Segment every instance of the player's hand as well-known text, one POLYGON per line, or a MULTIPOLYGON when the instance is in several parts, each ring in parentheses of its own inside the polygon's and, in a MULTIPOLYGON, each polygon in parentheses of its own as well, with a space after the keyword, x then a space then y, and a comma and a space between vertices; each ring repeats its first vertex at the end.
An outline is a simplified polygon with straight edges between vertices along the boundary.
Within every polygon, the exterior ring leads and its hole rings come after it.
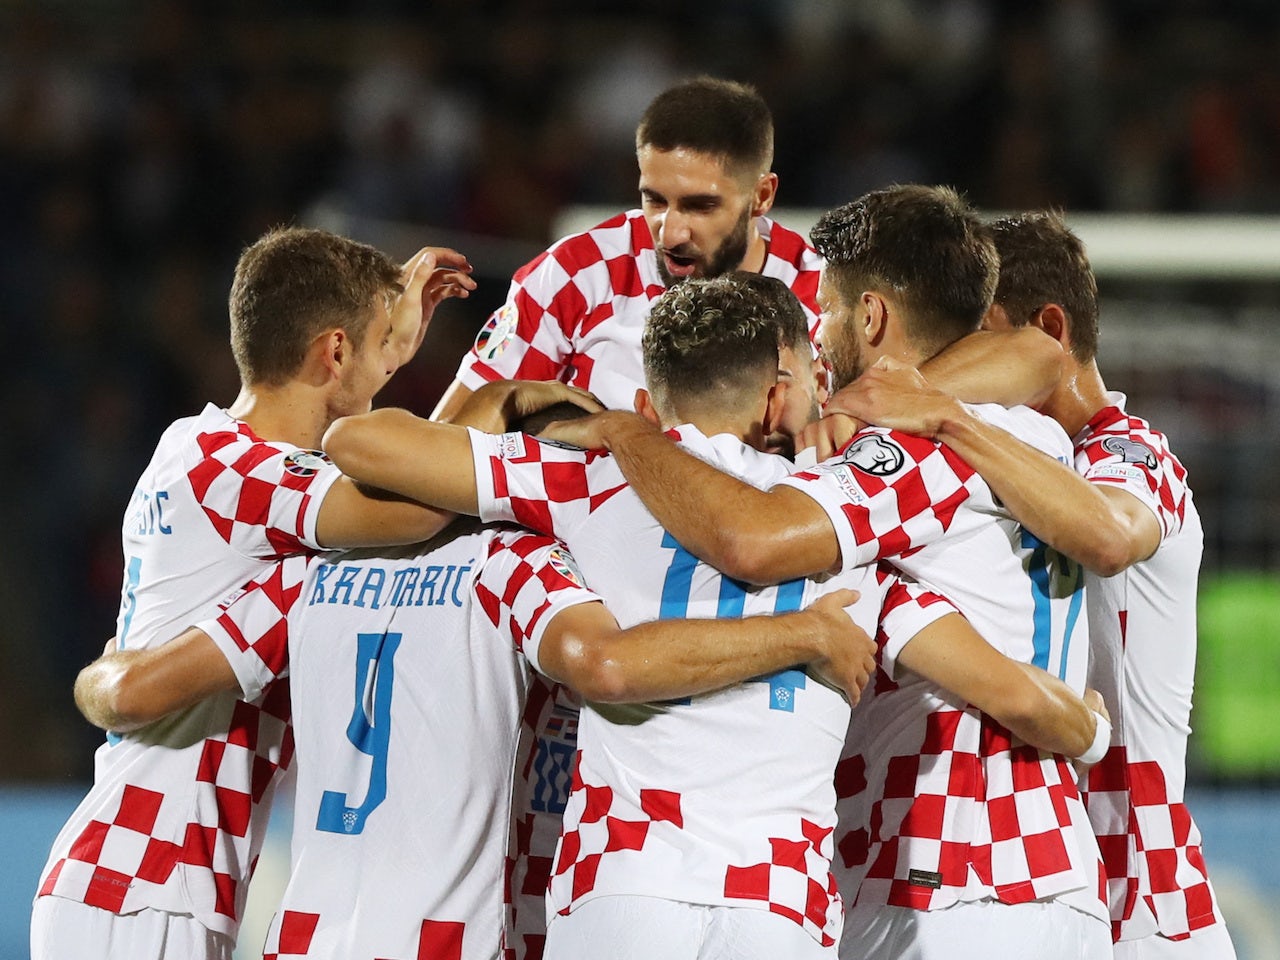
POLYGON ((865 424, 855 418, 842 413, 826 414, 818 420, 807 425, 796 438, 796 450, 815 448, 816 458, 815 462, 820 463, 832 457, 848 443, 865 424))
POLYGON ((637 429, 651 432, 658 429, 638 414, 623 411, 607 410, 592 416, 571 421, 563 421, 552 423, 538 434, 542 438, 568 444, 589 450, 609 450, 616 436, 627 429, 637 429))
POLYGON ((477 287, 470 275, 472 268, 464 255, 450 248, 425 246, 406 262, 400 275, 403 291, 391 308, 391 335, 388 345, 390 358, 397 368, 413 357, 420 346, 436 308, 443 300, 453 297, 465 298, 477 287))
POLYGON ((489 433, 501 433, 518 424, 522 429, 526 426, 517 422, 559 404, 568 404, 588 413, 595 413, 604 409, 597 399, 587 391, 555 381, 525 381, 501 380, 487 383, 468 396, 451 419, 452 423, 471 427, 489 433))
POLYGON ((448 298, 467 298, 478 285, 471 275, 473 269, 465 255, 447 247, 425 247, 417 256, 428 255, 434 257, 434 265, 426 279, 424 290, 424 325, 429 319, 437 304, 448 298))
POLYGON ((875 669, 876 644, 845 610, 854 604, 860 596, 856 590, 840 589, 821 597, 805 610, 821 618, 828 646, 826 656, 809 664, 821 678, 844 692, 851 705, 857 704, 863 691, 875 669))
POLYGON ((947 417, 953 416, 960 404, 954 397, 932 388, 917 369, 887 357, 882 357, 857 379, 840 390, 830 399, 824 412, 828 415, 838 413, 853 417, 867 424, 872 424, 935 439, 947 417))
POLYGON ((543 411, 559 404, 569 404, 579 408, 589 414, 602 412, 605 408, 594 395, 583 389, 555 381, 512 381, 513 386, 507 407, 510 421, 515 421, 543 411))

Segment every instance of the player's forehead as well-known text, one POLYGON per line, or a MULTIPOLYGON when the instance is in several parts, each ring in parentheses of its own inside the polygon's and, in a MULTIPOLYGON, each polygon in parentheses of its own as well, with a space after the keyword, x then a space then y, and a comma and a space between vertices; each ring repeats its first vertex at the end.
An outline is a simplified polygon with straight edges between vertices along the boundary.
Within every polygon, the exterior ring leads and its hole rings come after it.
POLYGON ((831 275, 829 270, 824 266, 820 272, 818 287, 816 293, 816 300, 821 310, 828 313, 838 310, 842 305, 835 278, 831 275))
POLYGON ((641 192, 657 194, 669 201, 688 197, 703 196, 721 197, 735 196, 741 192, 741 186, 724 158, 682 147, 666 150, 646 145, 636 150, 640 176, 639 184, 641 192))

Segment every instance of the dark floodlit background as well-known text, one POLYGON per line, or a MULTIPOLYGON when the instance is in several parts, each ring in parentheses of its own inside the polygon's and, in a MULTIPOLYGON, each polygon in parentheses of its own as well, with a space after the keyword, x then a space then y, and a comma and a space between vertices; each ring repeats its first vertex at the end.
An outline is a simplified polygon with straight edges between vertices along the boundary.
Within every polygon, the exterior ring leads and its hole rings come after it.
MULTIPOLYGON (((163 426, 209 402, 230 403, 238 387, 227 344, 225 298, 237 252, 269 226, 288 221, 328 226, 406 256, 423 243, 449 243, 470 255, 482 287, 471 301, 442 307, 422 353, 379 401, 429 412, 486 313, 502 301, 511 272, 552 240, 567 210, 586 203, 614 211, 636 205, 633 126, 650 97, 674 80, 704 71, 755 83, 775 111, 781 206, 821 210, 893 181, 950 182, 986 211, 1059 205, 1084 228, 1088 214, 1244 215, 1261 237, 1280 235, 1280 8, 1268 0, 1061 0, 1032 5, 1006 0, 598 2, 202 2, 0 2, 0 327, 7 350, 0 523, 10 546, 0 596, 0 823, 36 853, 7 898, 18 907, 16 949, 25 950, 25 901, 65 807, 86 788, 99 735, 76 715, 69 691, 76 672, 113 632, 120 591, 120 514, 163 426), (58 811, 50 827, 31 819, 33 809, 58 811)), ((1275 790, 1280 768, 1280 252, 1273 263, 1248 270, 1106 270, 1100 257, 1103 374, 1168 434, 1187 465, 1206 528, 1201 659, 1191 766, 1208 835, 1207 858, 1253 957, 1280 955, 1280 936, 1267 912, 1280 895, 1275 790), (1270 849, 1262 871, 1246 859, 1270 849)), ((1105 221, 1148 226, 1157 239, 1166 220, 1105 221)))

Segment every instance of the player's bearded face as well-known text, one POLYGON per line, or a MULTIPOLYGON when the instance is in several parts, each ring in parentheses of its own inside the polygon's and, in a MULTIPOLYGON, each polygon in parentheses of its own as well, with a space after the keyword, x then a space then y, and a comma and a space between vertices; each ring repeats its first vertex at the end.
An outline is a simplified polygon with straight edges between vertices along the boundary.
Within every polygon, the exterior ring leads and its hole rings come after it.
POLYGON ((690 276, 709 278, 716 277, 737 269, 746 255, 749 240, 748 236, 751 219, 749 207, 744 206, 741 214, 730 233, 722 239, 718 247, 709 254, 701 250, 692 242, 682 243, 674 247, 659 247, 657 262, 660 275, 668 287, 690 276), (692 264, 692 272, 678 276, 669 271, 667 264, 668 257, 679 265, 692 264))
POLYGON ((842 301, 833 284, 824 274, 819 284, 818 301, 822 309, 818 337, 822 358, 831 374, 830 388, 834 391, 839 390, 859 377, 867 365, 855 312, 842 301))

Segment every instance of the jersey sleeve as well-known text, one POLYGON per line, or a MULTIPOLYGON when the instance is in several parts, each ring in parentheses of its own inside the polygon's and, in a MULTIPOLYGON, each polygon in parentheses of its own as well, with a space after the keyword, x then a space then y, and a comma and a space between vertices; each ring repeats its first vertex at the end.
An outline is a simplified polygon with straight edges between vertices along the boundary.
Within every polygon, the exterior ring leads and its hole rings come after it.
POLYGON ((249 443, 235 442, 234 435, 218 434, 201 438, 205 456, 187 475, 195 497, 218 533, 231 547, 246 556, 269 560, 320 549, 316 536, 317 517, 325 495, 342 474, 322 451, 282 448, 262 442, 249 443), (218 444, 220 437, 232 437, 231 442, 218 444))
MULTIPOLYGON (((505 302, 488 319, 479 332, 472 348, 462 360, 456 378, 472 390, 497 379, 550 380, 561 379, 574 353, 571 335, 586 311, 586 301, 560 256, 564 243, 541 254, 515 274, 505 302)), ((589 237, 571 237, 568 243, 590 243, 589 237)))
POLYGON ((243 698, 250 701, 257 699, 267 685, 287 672, 289 631, 288 616, 301 595, 310 564, 317 559, 314 555, 286 557, 222 602, 217 616, 195 625, 208 635, 223 653, 239 682, 243 698))
POLYGON ((996 508, 988 487, 975 472, 948 448, 929 440, 879 428, 869 428, 859 433, 841 453, 809 470, 801 471, 780 482, 800 490, 819 504, 832 522, 840 545, 842 569, 906 555, 942 537, 968 532, 996 508))
POLYGON ((510 636, 512 642, 540 672, 544 672, 539 657, 540 645, 547 625, 562 611, 572 606, 602 600, 587 588, 572 556, 564 545, 553 538, 521 531, 514 531, 496 537, 476 578, 474 589, 478 602, 494 627, 510 636))
POLYGON ((901 651, 919 632, 943 617, 959 611, 946 598, 900 576, 886 564, 879 564, 876 578, 882 583, 885 593, 876 640, 879 664, 890 679, 896 680, 897 657, 901 651))
POLYGON ((1076 468, 1089 482, 1123 489, 1151 509, 1160 525, 1162 539, 1178 532, 1182 528, 1189 491, 1186 481, 1186 470, 1170 451, 1163 435, 1131 419, 1105 432, 1088 437, 1076 450, 1076 468))
POLYGON ((521 433, 490 435, 468 428, 476 479, 479 515, 482 520, 513 522, 543 534, 561 538, 596 507, 627 485, 618 472, 590 468, 601 457, 599 453, 542 441, 521 433))

